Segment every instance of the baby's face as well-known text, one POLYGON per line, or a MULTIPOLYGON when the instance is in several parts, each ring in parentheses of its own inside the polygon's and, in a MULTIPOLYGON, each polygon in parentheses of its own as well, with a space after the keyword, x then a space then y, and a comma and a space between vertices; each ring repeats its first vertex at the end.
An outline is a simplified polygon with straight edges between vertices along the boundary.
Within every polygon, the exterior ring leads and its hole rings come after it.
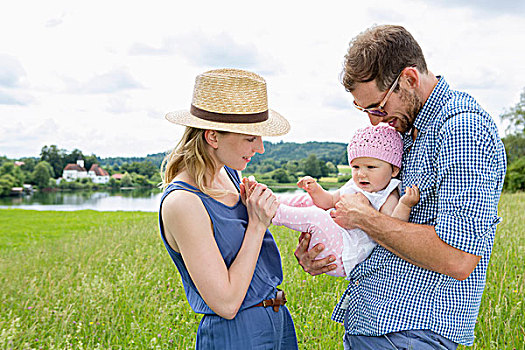
POLYGON ((392 177, 395 177, 399 171, 396 167, 395 170, 390 163, 375 158, 367 157, 360 157, 352 160, 351 164, 352 172, 352 177, 356 185, 363 190, 370 192, 377 192, 386 188, 392 177))

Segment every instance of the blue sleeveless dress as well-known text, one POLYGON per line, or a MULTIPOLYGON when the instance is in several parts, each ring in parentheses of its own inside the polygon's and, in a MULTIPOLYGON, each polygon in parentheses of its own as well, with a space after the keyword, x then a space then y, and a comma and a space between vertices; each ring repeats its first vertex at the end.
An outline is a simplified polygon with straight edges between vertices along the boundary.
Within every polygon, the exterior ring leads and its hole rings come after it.
MULTIPOLYGON (((195 349, 298 349, 294 326, 289 310, 284 306, 280 307, 278 312, 273 311, 272 307, 252 307, 263 300, 275 297, 277 288, 281 283, 283 278, 280 254, 271 233, 267 230, 264 236, 260 253, 248 291, 238 313, 234 319, 228 320, 216 315, 204 301, 200 295, 190 276, 180 253, 173 250, 166 240, 163 225, 162 214, 159 210, 159 221, 161 237, 169 254, 180 273, 187 299, 193 311, 204 315, 198 329, 195 349)), ((181 181, 174 181, 165 190, 161 199, 160 207, 167 195, 176 190, 183 190, 195 193, 201 200, 212 222, 216 242, 227 267, 232 264, 242 244, 248 221, 247 209, 240 199, 234 206, 230 207, 201 192, 195 187, 181 181)), ((240 176, 235 170, 225 167, 225 169, 239 191, 240 176)))

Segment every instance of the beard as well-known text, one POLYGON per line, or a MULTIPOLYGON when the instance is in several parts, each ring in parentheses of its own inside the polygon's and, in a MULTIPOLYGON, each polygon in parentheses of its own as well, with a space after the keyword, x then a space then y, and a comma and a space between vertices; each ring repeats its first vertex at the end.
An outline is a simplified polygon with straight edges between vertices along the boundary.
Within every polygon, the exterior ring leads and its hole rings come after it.
POLYGON ((408 131, 412 129, 414 122, 416 118, 423 106, 421 99, 416 95, 415 91, 410 91, 403 89, 401 89, 400 94, 400 99, 404 104, 406 108, 406 112, 399 119, 401 122, 401 132, 403 133, 408 131))

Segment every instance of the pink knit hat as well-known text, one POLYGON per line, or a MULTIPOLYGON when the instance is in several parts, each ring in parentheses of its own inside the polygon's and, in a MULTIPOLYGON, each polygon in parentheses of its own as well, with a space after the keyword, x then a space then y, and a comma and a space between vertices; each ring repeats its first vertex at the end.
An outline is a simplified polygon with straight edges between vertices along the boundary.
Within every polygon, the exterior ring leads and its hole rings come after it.
POLYGON ((380 159, 400 168, 402 159, 403 149, 403 142, 398 132, 392 127, 385 125, 378 125, 364 128, 357 131, 352 138, 347 147, 349 164, 351 164, 352 160, 359 157, 370 157, 380 159))

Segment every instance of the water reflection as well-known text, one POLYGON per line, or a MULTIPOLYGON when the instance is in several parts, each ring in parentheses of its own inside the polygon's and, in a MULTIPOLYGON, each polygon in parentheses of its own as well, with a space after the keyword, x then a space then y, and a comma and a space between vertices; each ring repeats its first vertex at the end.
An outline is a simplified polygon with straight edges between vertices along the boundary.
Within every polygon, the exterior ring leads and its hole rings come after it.
POLYGON ((0 208, 11 208, 41 210, 62 210, 67 211, 89 209, 101 211, 148 211, 153 212, 157 211, 160 203, 161 194, 160 190, 141 189, 139 190, 131 190, 96 192, 83 191, 35 193, 30 195, 15 197, 0 198, 0 208))
MULTIPOLYGON (((12 197, 0 197, 0 208, 10 208, 40 210, 51 210, 70 211, 88 209, 100 211, 141 211, 154 212, 158 211, 162 194, 158 189, 135 189, 131 190, 124 190, 97 192, 82 191, 35 193, 31 195, 12 197)), ((271 188, 275 193, 293 193, 299 191, 297 188, 271 188)))

